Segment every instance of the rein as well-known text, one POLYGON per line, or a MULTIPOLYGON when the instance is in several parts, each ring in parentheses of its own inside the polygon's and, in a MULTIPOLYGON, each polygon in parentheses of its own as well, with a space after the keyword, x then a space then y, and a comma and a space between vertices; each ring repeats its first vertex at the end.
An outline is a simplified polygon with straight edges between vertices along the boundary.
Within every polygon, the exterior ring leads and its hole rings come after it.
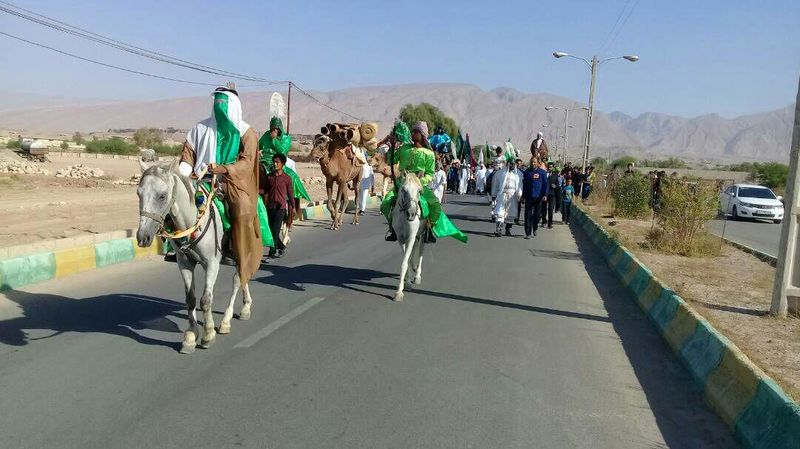
MULTIPOLYGON (((195 224, 184 230, 180 230, 168 233, 164 227, 164 221, 167 215, 169 215, 175 201, 175 194, 177 183, 173 185, 173 189, 169 206, 164 214, 160 215, 147 211, 141 211, 140 215, 151 219, 155 221, 159 224, 159 228, 158 235, 164 238, 171 239, 179 239, 190 235, 196 231, 205 217, 210 213, 213 208, 212 201, 216 193, 216 175, 213 175, 212 178, 210 191, 206 201, 206 207, 203 213, 199 215, 195 224)), ((203 234, 204 235, 208 227, 205 228, 203 234)), ((202 235, 197 239, 202 238, 202 235)))

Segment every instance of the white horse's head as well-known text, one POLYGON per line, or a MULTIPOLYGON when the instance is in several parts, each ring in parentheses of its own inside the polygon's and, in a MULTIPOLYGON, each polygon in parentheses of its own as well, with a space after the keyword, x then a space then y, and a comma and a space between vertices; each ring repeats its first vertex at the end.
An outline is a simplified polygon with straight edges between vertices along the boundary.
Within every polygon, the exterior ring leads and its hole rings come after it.
POLYGON ((148 164, 140 159, 139 163, 142 170, 142 176, 138 185, 137 194, 139 198, 139 226, 137 232, 137 242, 140 247, 149 247, 152 243, 155 235, 163 226, 164 220, 169 213, 174 201, 177 173, 177 157, 176 161, 168 166, 156 164, 148 164))
POLYGON ((420 218, 419 201, 419 197, 423 188, 422 183, 415 173, 405 173, 404 181, 398 193, 398 197, 396 207, 399 207, 401 211, 405 212, 407 220, 410 222, 420 218))

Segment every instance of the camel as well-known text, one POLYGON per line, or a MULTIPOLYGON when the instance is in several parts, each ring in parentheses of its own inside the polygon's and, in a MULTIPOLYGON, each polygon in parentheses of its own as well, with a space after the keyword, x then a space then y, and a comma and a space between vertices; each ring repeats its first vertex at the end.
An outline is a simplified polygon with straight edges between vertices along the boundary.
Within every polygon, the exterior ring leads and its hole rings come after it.
MULTIPOLYGON (((328 132, 326 136, 322 134, 315 136, 315 143, 310 155, 319 162, 322 172, 326 179, 327 204, 332 220, 330 230, 338 230, 341 226, 348 202, 348 183, 352 181, 355 187, 361 184, 361 164, 355 159, 349 159, 345 152, 347 146, 351 143, 344 134, 340 134, 337 129, 330 129, 338 125, 328 125, 328 132), (335 183, 337 187, 335 198, 333 194, 333 187, 335 183)), ((356 226, 359 222, 359 214, 355 211, 352 224, 356 226)), ((358 205, 359 197, 359 189, 355 189, 355 201, 358 205)))
MULTIPOLYGON (((381 188, 381 196, 385 198, 389 184, 392 180, 392 167, 387 163, 385 155, 377 153, 370 158, 369 162, 375 173, 379 173, 383 175, 383 180, 381 188)), ((394 169, 396 174, 399 173, 399 164, 394 164, 394 169)))

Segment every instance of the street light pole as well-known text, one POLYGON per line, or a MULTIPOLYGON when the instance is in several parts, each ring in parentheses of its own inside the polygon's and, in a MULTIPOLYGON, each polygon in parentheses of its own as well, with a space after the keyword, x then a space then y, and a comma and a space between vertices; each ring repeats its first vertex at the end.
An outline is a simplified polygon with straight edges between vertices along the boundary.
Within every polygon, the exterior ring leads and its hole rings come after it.
POLYGON ((635 55, 627 55, 599 60, 595 55, 590 62, 583 58, 557 51, 552 54, 556 58, 569 57, 580 60, 589 66, 591 70, 591 78, 589 98, 589 104, 587 118, 587 125, 584 151, 582 167, 584 172, 588 161, 591 138, 593 111, 596 77, 598 66, 608 61, 619 59, 625 59, 630 62, 635 62, 639 60, 639 57, 635 55))
POLYGON ((596 56, 593 56, 591 63, 591 76, 589 100, 589 105, 587 123, 587 127, 582 167, 582 173, 584 173, 588 162, 589 152, 591 141, 592 124, 594 103, 595 87, 597 68, 599 62, 596 56))

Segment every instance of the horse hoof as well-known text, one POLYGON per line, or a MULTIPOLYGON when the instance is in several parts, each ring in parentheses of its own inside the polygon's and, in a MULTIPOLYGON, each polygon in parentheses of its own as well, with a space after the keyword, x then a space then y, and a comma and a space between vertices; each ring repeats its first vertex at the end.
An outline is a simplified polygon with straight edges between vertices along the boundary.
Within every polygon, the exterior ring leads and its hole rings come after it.
POLYGON ((205 334, 201 340, 199 347, 203 349, 207 349, 211 347, 215 341, 216 339, 216 332, 212 330, 210 334, 205 334))
POLYGON ((397 293, 394 298, 394 301, 397 302, 402 302, 404 298, 404 294, 402 293, 397 293))
POLYGON ((224 322, 222 323, 221 323, 217 332, 218 334, 223 335, 229 334, 231 331, 231 326, 230 322, 224 322))
POLYGON ((247 310, 243 309, 240 313, 239 316, 239 320, 246 321, 250 320, 251 316, 251 312, 248 308, 247 310))
POLYGON ((417 277, 413 279, 412 284, 413 285, 420 285, 422 281, 422 279, 421 277, 417 277))
POLYGON ((186 343, 183 343, 181 348, 179 352, 181 353, 179 354, 191 354, 195 352, 196 348, 196 344, 187 345, 186 343))

